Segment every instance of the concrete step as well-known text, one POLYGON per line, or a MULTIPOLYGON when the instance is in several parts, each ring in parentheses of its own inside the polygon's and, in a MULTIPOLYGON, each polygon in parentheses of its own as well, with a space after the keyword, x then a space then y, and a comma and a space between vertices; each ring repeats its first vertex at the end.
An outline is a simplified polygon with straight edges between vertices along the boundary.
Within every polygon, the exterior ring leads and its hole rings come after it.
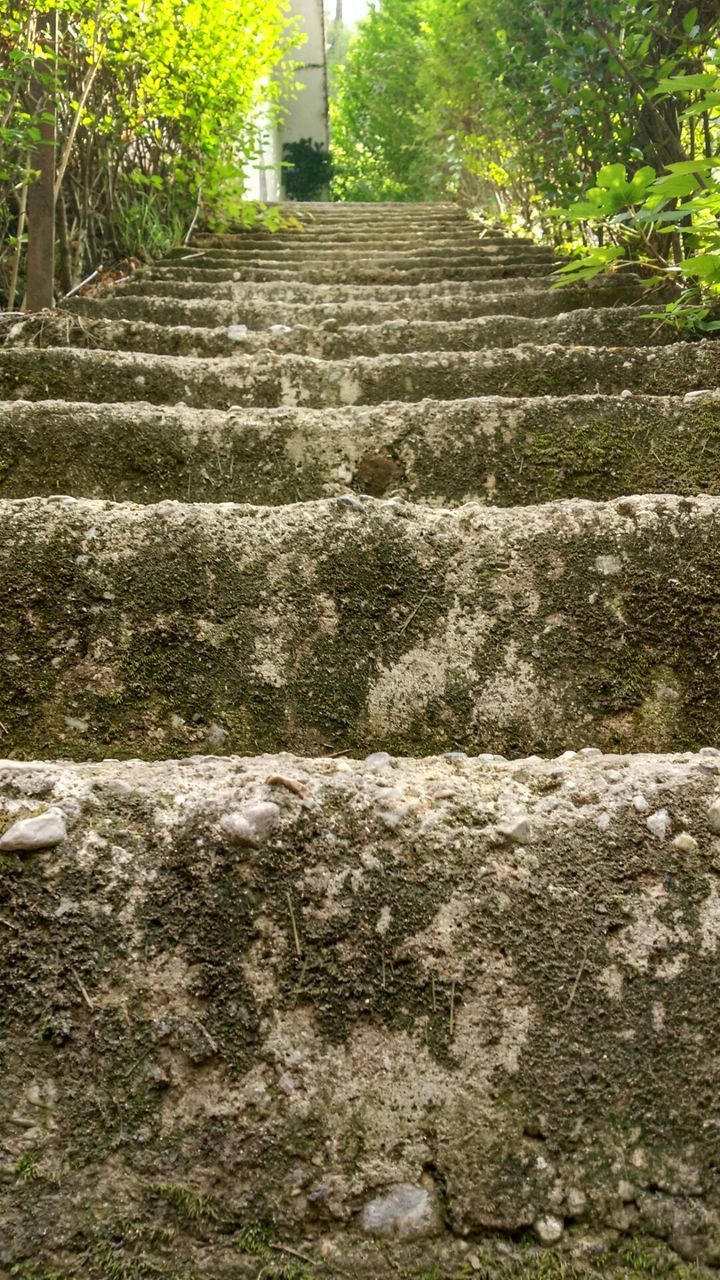
POLYGON ((720 393, 686 398, 583 396, 386 403, 369 408, 204 410, 139 403, 98 405, 66 401, 0 402, 0 498, 60 494, 155 504, 165 498, 198 502, 244 502, 279 505, 354 492, 388 498, 394 495, 449 507, 473 500, 497 506, 525 505, 578 496, 599 501, 639 492, 720 494, 720 393))
POLYGON ((417 755, 452 749, 522 755, 593 745, 615 750, 680 750, 714 735, 720 714, 720 611, 707 606, 716 597, 720 533, 720 498, 646 497, 601 504, 579 501, 502 510, 470 505, 454 511, 351 497, 277 508, 165 503, 145 507, 63 498, 0 502, 0 648, 3 658, 0 710, 6 754, 17 758, 137 756, 168 757, 212 749, 226 753, 289 749, 306 753, 381 750, 417 755))
POLYGON ((194 1274, 210 1280, 326 1274, 358 1278, 491 1276, 496 1280, 711 1276, 647 1239, 656 1236, 700 1261, 717 1259, 715 1201, 696 1190, 716 1187, 715 1027, 708 1012, 717 1008, 717 752, 707 749, 691 755, 618 757, 583 753, 552 759, 316 760, 287 755, 186 762, 4 763, 0 778, 3 827, 46 814, 55 845, 7 854, 3 908, 6 1165, 34 1169, 34 1181, 9 1175, 2 1195, 8 1254, 32 1256, 30 1275, 194 1274), (529 1242, 532 1234, 560 1241, 557 1260, 529 1242), (314 1261, 296 1269, 291 1248, 314 1261))
POLYGON ((216 248, 190 252, 186 249, 169 253, 158 260, 156 266, 212 267, 216 268, 221 266, 307 263, 316 264, 352 263, 358 260, 369 265, 428 266, 437 265, 438 261, 479 265, 490 262, 553 261, 557 256, 554 250, 530 244, 522 247, 508 247, 502 244, 484 246, 477 243, 406 246, 388 248, 387 244, 379 247, 331 245, 326 247, 297 245, 252 247, 233 249, 216 248))
POLYGON ((283 281, 313 284, 385 284, 402 283, 426 285, 446 281, 485 281, 497 279, 547 277, 552 269, 549 262, 524 261, 519 263, 499 261, 480 266, 453 265, 451 259, 446 265, 390 266, 375 267, 357 262, 324 266, 269 264, 255 267, 247 265, 234 268, 191 267, 186 265, 174 267, 154 267, 141 274, 154 281, 171 280, 214 284, 235 281, 242 282, 283 281))
POLYGON ((382 206, 362 205, 335 207, 329 205, 312 209, 304 204, 302 208, 298 205, 290 206, 283 211, 303 227, 332 226, 349 227, 366 224, 379 230, 384 226, 415 225, 422 227, 437 225, 465 225, 469 220, 466 212, 455 207, 424 207, 417 205, 386 205, 382 206))
POLYGON ((717 387, 720 380, 720 343, 679 343, 662 348, 616 348, 523 346, 468 353, 415 353, 333 361, 269 352, 233 358, 198 358, 57 348, 7 348, 0 351, 0 399, 38 400, 63 398, 93 402, 143 400, 158 404, 184 403, 201 408, 306 406, 321 407, 379 403, 386 400, 458 399, 483 395, 552 396, 599 392, 615 394, 633 390, 655 395, 673 395, 717 387))
POLYGON ((245 251, 249 249, 294 250, 305 251, 312 248, 324 251, 334 248, 341 250, 395 250, 443 247, 483 248, 496 253, 531 247, 549 248, 529 239, 517 237, 489 237, 477 232, 469 223, 466 228, 452 231, 395 232, 388 228, 363 233, 354 231, 296 232, 265 234, 214 235, 195 238, 189 243, 169 250, 169 256, 182 258, 198 252, 222 252, 245 251))
POLYGON ((221 329, 146 323, 135 320, 90 319, 60 312, 51 318, 34 318, 16 325, 5 345, 43 347, 70 346, 191 356, 223 356, 269 350, 333 359, 419 351, 473 351, 530 342, 539 345, 559 343, 621 346, 668 345, 677 341, 677 332, 671 327, 642 317, 647 308, 632 307, 621 309, 586 309, 548 318, 532 318, 499 315, 460 321, 413 321, 398 319, 383 324, 338 326, 331 319, 325 328, 273 324, 270 328, 254 332, 243 326, 232 325, 221 329))
POLYGON ((63 304, 63 311, 94 319, 108 318, 174 326, 217 327, 242 324, 251 329, 267 329, 280 323, 293 326, 380 324, 396 320, 423 322, 462 321, 484 316, 556 316, 580 309, 613 307, 622 308, 641 303, 643 311, 655 308, 674 295, 657 290, 650 293, 641 285, 609 284, 590 288, 585 285, 549 291, 545 286, 494 293, 484 289, 453 296, 446 293, 412 296, 407 293, 394 300, 386 301, 360 297, 350 301, 284 302, 280 308, 276 298, 254 301, 254 295, 242 301, 134 295, 124 292, 114 295, 76 297, 63 304))
MULTIPOLYGON (((417 282, 408 279, 405 272, 403 282, 393 284, 365 283, 341 284, 283 281, 208 283, 166 279, 149 279, 137 271, 113 286, 112 296, 134 296, 215 300, 240 299, 254 303, 273 301, 288 303, 316 304, 370 301, 374 303, 403 300, 423 302, 427 299, 481 299, 503 293, 537 292, 540 288, 550 289, 552 280, 536 276, 497 278, 480 282, 468 280, 417 282)), ((630 275, 620 278, 611 276, 588 288, 588 306, 596 295, 592 290, 607 287, 616 289, 635 288, 643 283, 630 275)), ((566 296, 564 290, 553 290, 560 296, 566 296)))

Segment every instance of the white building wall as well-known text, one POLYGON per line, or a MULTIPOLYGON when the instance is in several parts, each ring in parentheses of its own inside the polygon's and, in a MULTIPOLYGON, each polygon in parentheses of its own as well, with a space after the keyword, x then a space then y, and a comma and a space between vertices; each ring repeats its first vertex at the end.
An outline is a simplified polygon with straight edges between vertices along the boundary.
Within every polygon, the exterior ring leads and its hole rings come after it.
POLYGON ((292 12, 300 18, 302 26, 307 33, 306 43, 292 52, 300 65, 295 75, 303 87, 290 106, 287 118, 280 132, 280 145, 308 138, 327 147, 329 143, 328 106, 325 19, 323 0, 293 0, 292 12))
POLYGON ((292 14, 300 19, 301 30, 306 33, 306 42, 292 51, 291 58, 296 65, 294 74, 301 87, 286 104, 286 119, 280 128, 268 128, 266 145, 261 163, 248 174, 246 192, 248 198, 271 202, 283 199, 281 164, 284 144, 309 138, 327 148, 329 144, 328 99, 324 0, 292 0, 292 14))

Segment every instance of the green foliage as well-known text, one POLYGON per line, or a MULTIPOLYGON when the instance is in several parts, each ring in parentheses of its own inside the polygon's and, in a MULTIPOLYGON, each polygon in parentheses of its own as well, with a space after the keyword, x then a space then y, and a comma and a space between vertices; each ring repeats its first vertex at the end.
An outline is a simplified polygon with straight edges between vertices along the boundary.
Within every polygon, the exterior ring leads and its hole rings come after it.
MULTIPOLYGON (((570 236, 574 260, 558 272, 558 287, 579 279, 592 279, 613 263, 675 286, 678 294, 661 310, 648 313, 649 317, 667 321, 679 328, 707 333, 720 330, 720 324, 712 305, 720 296, 720 160, 712 154, 669 163, 659 173, 651 166, 643 166, 630 177, 623 165, 604 166, 582 199, 554 212, 554 216, 571 228, 579 225, 580 235, 570 236)), ((674 77, 660 81, 659 92, 666 93, 670 85, 680 103, 698 90, 705 92, 710 85, 720 84, 720 68, 710 75, 674 77)), ((679 119, 692 119, 692 103, 679 113, 679 119)))
POLYGON ((432 181, 432 159, 425 144, 424 103, 419 77, 423 55, 422 0, 384 0, 381 5, 372 9, 350 42, 345 62, 335 74, 336 96, 330 107, 335 171, 333 194, 339 200, 426 200, 432 181))
POLYGON ((63 218, 59 222, 64 286, 107 259, 157 252, 186 231, 195 215, 211 225, 226 216, 227 206, 242 204, 244 168, 259 154, 261 129, 268 115, 279 115, 283 93, 294 78, 293 63, 284 57, 299 39, 286 0, 79 0, 57 0, 58 55, 42 23, 50 0, 11 1, 0 9, 0 294, 4 251, 5 271, 24 235, 24 196, 32 175, 32 149, 38 138, 38 123, 53 103, 58 115, 57 162, 63 218), (34 76, 40 90, 27 101, 34 76))
POLYGON ((356 36, 339 71, 333 115, 337 196, 358 199, 427 199, 436 194, 454 195, 493 221, 553 240, 576 256, 558 275, 558 285, 588 280, 609 269, 637 271, 673 283, 678 295, 660 315, 678 325, 708 331, 718 327, 711 305, 720 288, 720 19, 716 0, 651 0, 640 6, 632 0, 531 0, 521 5, 515 0, 375 0, 376 5, 356 36))
MULTIPOLYGON (((375 7, 360 28, 337 75, 337 96, 333 108, 334 141, 338 162, 337 194, 375 198, 418 198, 438 192, 454 194, 488 213, 533 231, 548 230, 546 209, 579 200, 603 167, 622 164, 634 171, 650 165, 659 173, 668 165, 714 154, 720 120, 719 56, 717 46, 720 21, 715 0, 652 0, 640 6, 632 0, 527 0, 375 0, 375 7)), ((690 182, 685 174, 674 179, 678 191, 690 182)))
POLYGON ((308 201, 320 199, 330 183, 333 172, 333 165, 328 151, 318 142, 308 138, 283 145, 283 163, 285 167, 284 182, 285 190, 289 199, 297 201, 308 201))
POLYGON ((23 1186, 41 1179, 42 1175, 39 1169, 37 1152, 30 1150, 22 1155, 15 1166, 15 1178, 17 1185, 23 1186))

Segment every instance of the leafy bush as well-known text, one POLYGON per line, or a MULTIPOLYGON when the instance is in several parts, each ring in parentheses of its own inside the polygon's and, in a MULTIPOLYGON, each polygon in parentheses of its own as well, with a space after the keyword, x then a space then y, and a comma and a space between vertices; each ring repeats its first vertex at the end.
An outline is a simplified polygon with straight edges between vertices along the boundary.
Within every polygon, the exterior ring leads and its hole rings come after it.
POLYGON ((708 154, 666 164, 660 172, 650 165, 642 166, 630 177, 623 163, 604 166, 583 198, 554 213, 571 231, 569 246, 575 258, 558 273, 558 286, 583 279, 592 279, 612 265, 615 270, 629 269, 676 286, 677 296, 660 312, 650 313, 682 327, 708 332, 720 329, 712 305, 720 296, 720 159, 713 155, 717 116, 720 109, 720 66, 715 65, 700 74, 668 77, 660 81, 655 96, 665 100, 670 97, 686 104, 677 117, 682 126, 705 115, 710 128, 704 132, 708 154))
POLYGON ((321 143, 308 138, 285 144, 283 148, 284 180, 285 192, 289 199, 297 201, 310 201, 321 198, 329 185, 333 174, 333 164, 329 153, 321 143))
POLYGON ((52 6, 58 16, 58 57, 42 25, 50 0, 8 0, 0 12, 0 293, 6 291, 17 244, 24 234, 24 207, 40 113, 29 110, 25 102, 35 74, 44 95, 45 109, 57 107, 58 224, 65 286, 104 259, 160 250, 186 230, 196 213, 211 220, 242 201, 244 168, 259 151, 261 126, 268 113, 278 112, 285 87, 293 77, 293 63, 283 57, 299 38, 289 21, 287 0, 132 0, 59 0, 52 6))
POLYGON ((714 155, 718 148, 720 97, 718 86, 720 15, 716 0, 651 0, 638 6, 634 0, 515 0, 379 0, 360 28, 336 77, 336 99, 333 106, 334 148, 338 169, 336 192, 343 198, 414 199, 449 193, 509 226, 561 238, 563 229, 548 218, 548 208, 578 201, 604 166, 621 163, 633 171, 649 165, 662 176, 670 165, 714 155))

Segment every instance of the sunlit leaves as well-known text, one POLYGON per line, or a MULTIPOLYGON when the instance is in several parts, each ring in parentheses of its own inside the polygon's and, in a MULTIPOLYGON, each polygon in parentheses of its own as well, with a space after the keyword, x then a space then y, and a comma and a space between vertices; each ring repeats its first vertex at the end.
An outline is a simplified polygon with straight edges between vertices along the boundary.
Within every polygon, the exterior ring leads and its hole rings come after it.
POLYGON ((299 39, 286 0, 30 0, 7 0, 0 13, 0 253, 13 229, 14 199, 28 181, 27 154, 38 137, 39 118, 25 109, 31 77, 39 76, 58 112, 58 160, 68 160, 62 183, 74 240, 80 253, 96 254, 114 245, 119 252, 138 252, 144 245, 150 252, 163 236, 173 238, 194 214, 199 191, 206 213, 243 194, 243 167, 257 154, 259 138, 269 111, 280 111, 282 97, 294 80, 293 59, 287 56, 299 39), (38 33, 37 18, 52 8, 58 13, 59 58, 38 33))

